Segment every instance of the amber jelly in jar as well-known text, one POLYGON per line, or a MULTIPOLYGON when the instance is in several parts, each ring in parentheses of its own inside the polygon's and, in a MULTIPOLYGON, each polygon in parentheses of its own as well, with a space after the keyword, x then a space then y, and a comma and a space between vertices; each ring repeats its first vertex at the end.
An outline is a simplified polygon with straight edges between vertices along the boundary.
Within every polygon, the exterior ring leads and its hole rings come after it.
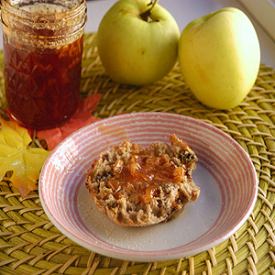
POLYGON ((25 127, 37 129, 49 128, 59 126, 69 118, 76 111, 80 95, 81 64, 83 45, 83 31, 86 20, 86 0, 2 0, 1 7, 4 47, 4 62, 5 88, 9 111, 15 119, 22 123, 25 127))

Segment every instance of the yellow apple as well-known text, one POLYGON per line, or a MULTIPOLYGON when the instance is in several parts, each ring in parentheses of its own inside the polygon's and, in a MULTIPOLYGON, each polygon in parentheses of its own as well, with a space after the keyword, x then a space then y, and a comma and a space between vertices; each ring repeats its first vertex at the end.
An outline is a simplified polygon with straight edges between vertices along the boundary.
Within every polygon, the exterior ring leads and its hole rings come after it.
POLYGON ((149 84, 160 79, 168 73, 174 65, 177 60, 178 54, 178 44, 180 33, 177 23, 171 14, 165 9, 157 4, 157 0, 119 0, 106 13, 100 23, 97 35, 97 43, 99 55, 103 65, 107 73, 114 81, 125 84, 142 85, 149 84))
POLYGON ((254 85, 259 70, 260 60, 260 48, 258 38, 255 30, 250 20, 243 12, 238 9, 229 7, 230 8, 224 8, 193 21, 186 26, 181 35, 179 45, 179 60, 182 73, 187 84, 199 101, 208 106, 220 109, 232 108, 240 104, 254 85))

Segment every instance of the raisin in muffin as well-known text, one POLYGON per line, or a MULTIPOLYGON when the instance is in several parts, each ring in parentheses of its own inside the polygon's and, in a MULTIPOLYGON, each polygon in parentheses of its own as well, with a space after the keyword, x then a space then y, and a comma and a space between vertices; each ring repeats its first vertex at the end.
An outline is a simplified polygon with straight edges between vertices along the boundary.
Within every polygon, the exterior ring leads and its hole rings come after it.
POLYGON ((155 224, 169 220, 175 213, 182 209, 187 202, 197 200, 200 190, 192 180, 192 172, 194 169, 197 161, 197 157, 190 147, 175 135, 171 135, 169 145, 164 143, 155 143, 145 147, 126 141, 101 154, 98 160, 94 161, 87 174, 86 181, 86 186, 99 209, 106 213, 109 218, 119 225, 137 227, 155 224))

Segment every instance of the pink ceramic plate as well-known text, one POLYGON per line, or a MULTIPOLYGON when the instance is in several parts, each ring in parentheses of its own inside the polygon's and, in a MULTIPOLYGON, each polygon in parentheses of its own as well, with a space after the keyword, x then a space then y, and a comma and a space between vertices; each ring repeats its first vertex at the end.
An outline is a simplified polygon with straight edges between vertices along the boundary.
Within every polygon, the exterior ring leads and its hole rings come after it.
POLYGON ((251 212, 255 203, 257 194, 257 177, 251 161, 248 155, 232 138, 216 128, 199 120, 179 115, 166 113, 133 113, 113 117, 99 121, 77 131, 59 145, 46 162, 41 173, 39 188, 41 202, 47 215, 60 231, 79 244, 91 250, 108 256, 135 261, 152 261, 173 259, 191 255, 210 248, 225 240, 243 224, 251 212), (144 228, 124 228, 114 224, 103 214, 96 209, 85 188, 84 181, 85 173, 92 161, 98 157, 100 152, 115 144, 127 139, 140 144, 147 144, 155 142, 168 142, 169 135, 174 133, 186 141, 198 155, 199 161, 197 168, 194 173, 194 179, 201 189, 200 198, 195 202, 188 204, 183 212, 169 222, 144 228))

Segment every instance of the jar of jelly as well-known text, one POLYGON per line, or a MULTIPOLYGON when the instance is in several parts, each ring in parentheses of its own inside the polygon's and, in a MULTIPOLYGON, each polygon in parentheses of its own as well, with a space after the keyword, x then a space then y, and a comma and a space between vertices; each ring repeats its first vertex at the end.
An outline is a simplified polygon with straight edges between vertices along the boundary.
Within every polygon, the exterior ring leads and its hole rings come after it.
POLYGON ((83 45, 83 33, 86 20, 86 0, 1 0, 1 11, 3 32, 5 88, 9 111, 13 117, 26 127, 34 129, 41 129, 55 127, 61 125, 76 111, 80 95, 81 64, 83 45))

